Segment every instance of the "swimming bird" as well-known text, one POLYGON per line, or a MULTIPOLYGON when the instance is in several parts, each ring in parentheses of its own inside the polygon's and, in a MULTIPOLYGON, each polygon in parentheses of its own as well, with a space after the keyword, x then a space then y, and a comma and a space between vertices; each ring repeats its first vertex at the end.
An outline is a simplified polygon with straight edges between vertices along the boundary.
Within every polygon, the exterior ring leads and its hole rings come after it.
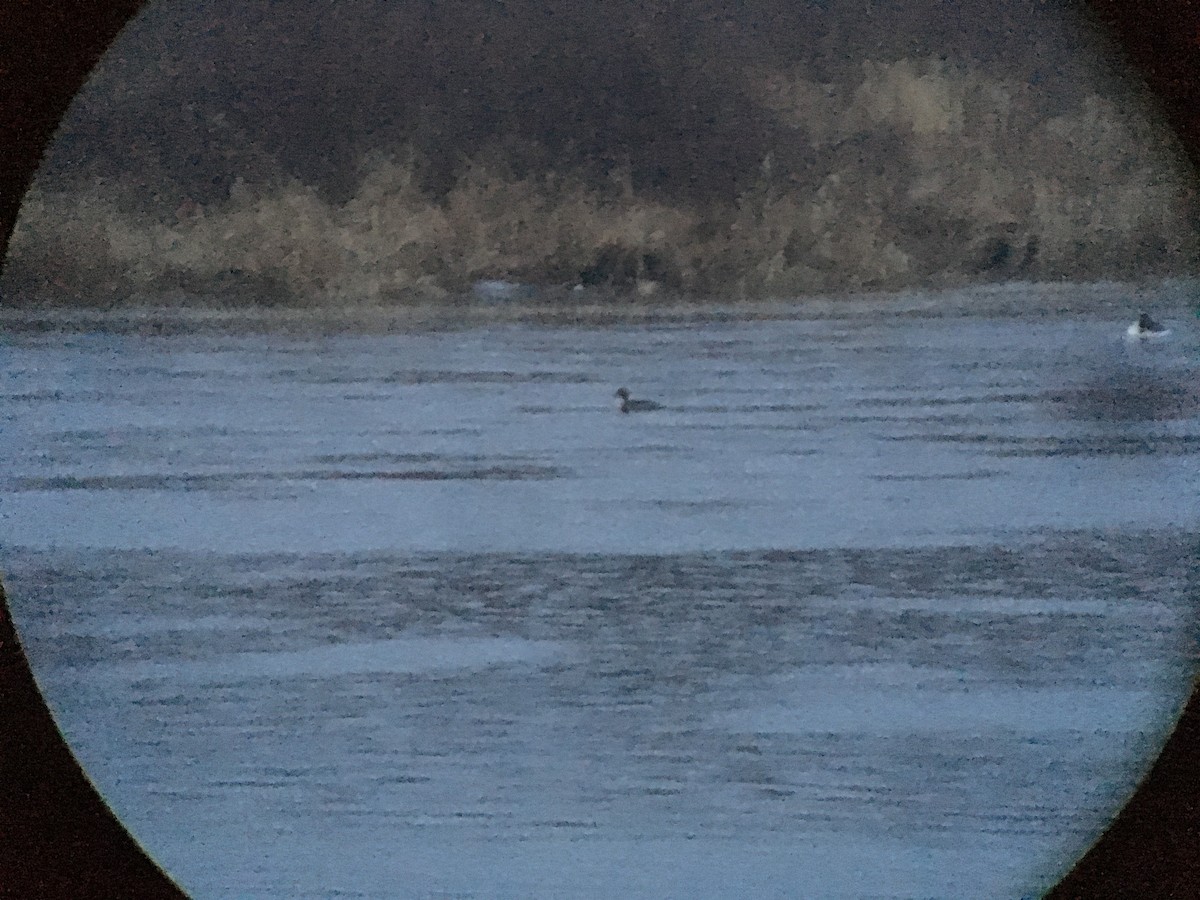
POLYGON ((659 410, 664 408, 654 401, 638 399, 631 399, 629 392, 626 388, 622 387, 616 391, 615 395, 619 400, 619 411, 623 413, 659 410))
POLYGON ((1158 323, 1146 313, 1142 312, 1139 317, 1138 321, 1130 325, 1127 330, 1127 336, 1137 338, 1162 337, 1169 334, 1170 330, 1158 323))

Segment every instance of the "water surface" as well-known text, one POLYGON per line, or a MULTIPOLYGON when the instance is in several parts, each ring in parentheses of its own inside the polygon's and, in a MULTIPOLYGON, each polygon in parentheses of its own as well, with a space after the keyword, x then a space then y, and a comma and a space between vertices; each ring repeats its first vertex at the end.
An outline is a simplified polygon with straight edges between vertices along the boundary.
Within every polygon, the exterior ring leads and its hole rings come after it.
POLYGON ((438 897, 1024 896, 1051 885, 1109 821, 1157 750, 1188 692, 1194 649, 1197 414, 1195 328, 1176 315, 1171 342, 1130 346, 1114 313, 1063 317, 860 317, 593 327, 502 326, 391 334, 11 334, 5 339, 0 414, 7 466, 0 476, 0 546, 19 627, 52 708, 92 777, 150 852, 195 896, 438 897), (667 408, 623 417, 611 394, 622 384, 667 408))

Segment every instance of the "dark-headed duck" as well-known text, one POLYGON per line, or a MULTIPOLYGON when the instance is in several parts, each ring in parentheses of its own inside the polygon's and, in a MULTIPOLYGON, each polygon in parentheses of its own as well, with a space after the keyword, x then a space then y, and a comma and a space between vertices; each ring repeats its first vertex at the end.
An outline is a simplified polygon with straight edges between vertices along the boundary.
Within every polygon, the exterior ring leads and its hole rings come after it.
POLYGON ((649 411, 664 409, 660 404, 649 400, 635 399, 631 399, 629 392, 626 388, 622 387, 616 391, 615 397, 619 400, 618 410, 623 413, 649 411))

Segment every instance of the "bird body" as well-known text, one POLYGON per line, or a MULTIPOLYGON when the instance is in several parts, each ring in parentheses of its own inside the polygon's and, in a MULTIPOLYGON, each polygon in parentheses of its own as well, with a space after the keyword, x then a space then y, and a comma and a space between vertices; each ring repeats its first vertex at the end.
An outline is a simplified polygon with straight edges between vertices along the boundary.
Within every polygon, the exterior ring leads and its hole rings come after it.
POLYGON ((1164 327, 1143 311, 1137 321, 1129 326, 1126 332, 1129 338, 1149 338, 1164 337, 1170 334, 1170 330, 1164 327))
POLYGON ((619 400, 618 407, 619 411, 623 413, 650 411, 664 409, 661 405, 653 401, 638 399, 632 399, 627 389, 622 387, 616 391, 615 396, 619 400))

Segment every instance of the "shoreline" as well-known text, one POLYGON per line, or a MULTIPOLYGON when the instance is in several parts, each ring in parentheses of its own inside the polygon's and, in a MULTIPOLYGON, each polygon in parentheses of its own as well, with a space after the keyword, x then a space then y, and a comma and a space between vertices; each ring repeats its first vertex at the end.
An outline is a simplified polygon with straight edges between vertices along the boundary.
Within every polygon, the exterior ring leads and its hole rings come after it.
POLYGON ((758 300, 730 300, 664 297, 654 302, 632 296, 538 297, 499 302, 460 299, 389 305, 291 306, 233 305, 210 306, 147 302, 106 308, 79 306, 0 306, 0 330, 10 333, 258 333, 279 332, 292 333, 438 331, 505 325, 536 325, 550 327, 593 327, 701 323, 727 321, 866 319, 878 317, 931 318, 974 316, 997 318, 1024 316, 1042 319, 1109 312, 1135 315, 1143 306, 1172 311, 1196 308, 1200 297, 1200 276, 1175 276, 1144 281, 1040 282, 1008 282, 914 290, 850 292, 758 300))

